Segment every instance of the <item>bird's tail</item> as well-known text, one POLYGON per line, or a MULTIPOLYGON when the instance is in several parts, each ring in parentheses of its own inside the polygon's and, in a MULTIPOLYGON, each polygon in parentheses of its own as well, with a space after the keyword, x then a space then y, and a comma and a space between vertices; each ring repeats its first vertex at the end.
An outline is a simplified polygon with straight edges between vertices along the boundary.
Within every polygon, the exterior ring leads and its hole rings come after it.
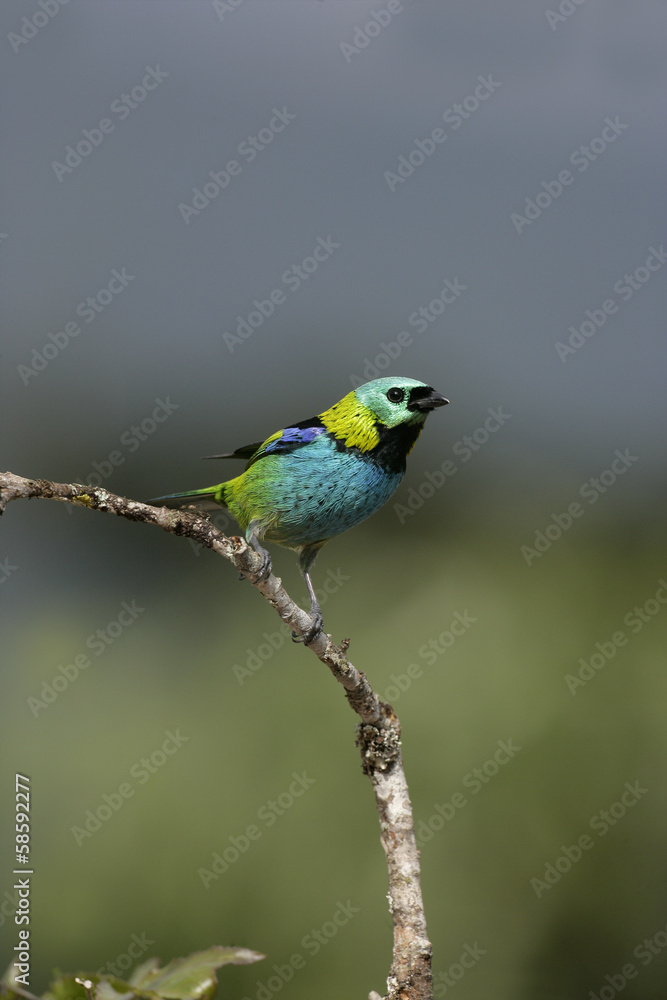
POLYGON ((221 506, 227 507, 226 488, 227 484, 223 483, 209 488, 168 495, 150 499, 148 503, 157 506, 164 506, 170 508, 177 508, 192 505, 204 510, 216 509, 221 506))

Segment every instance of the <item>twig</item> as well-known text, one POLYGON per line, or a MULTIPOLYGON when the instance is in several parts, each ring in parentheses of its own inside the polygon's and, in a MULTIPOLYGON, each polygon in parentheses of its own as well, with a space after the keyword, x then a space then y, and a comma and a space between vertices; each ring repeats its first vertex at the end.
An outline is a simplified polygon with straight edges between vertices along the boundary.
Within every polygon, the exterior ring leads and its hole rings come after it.
MULTIPOLYGON (((347 640, 337 647, 326 634, 322 633, 308 646, 344 687, 347 700, 361 720, 357 728, 357 744, 360 748, 364 771, 372 782, 380 821, 381 839, 387 861, 389 880, 389 903, 394 925, 393 962, 387 982, 386 1000, 432 1000, 431 945, 428 938, 421 891, 419 856, 415 838, 412 811, 402 760, 399 722, 390 705, 380 700, 365 676, 346 658, 347 640)), ((242 538, 225 536, 206 519, 192 512, 155 507, 115 495, 101 488, 26 479, 10 473, 0 474, 0 515, 11 500, 35 498, 51 499, 114 514, 132 520, 154 524, 167 532, 196 540, 226 559, 256 587, 287 625, 298 635, 303 636, 311 624, 310 617, 289 596, 273 572, 267 579, 257 580, 262 558, 242 538)))

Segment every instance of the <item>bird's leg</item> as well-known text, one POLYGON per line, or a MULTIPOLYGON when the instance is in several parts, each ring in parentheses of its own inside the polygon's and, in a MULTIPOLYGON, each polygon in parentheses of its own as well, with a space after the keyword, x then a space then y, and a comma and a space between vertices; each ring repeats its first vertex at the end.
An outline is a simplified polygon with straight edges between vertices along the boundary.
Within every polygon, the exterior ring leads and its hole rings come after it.
MULTIPOLYGON (((259 570, 253 579, 253 583, 257 583, 268 578, 272 570, 272 564, 271 557, 268 551, 261 546, 258 537, 258 526, 254 522, 250 524, 246 533, 246 540, 252 547, 262 558, 262 562, 259 570)), ((244 579, 244 575, 240 574, 238 579, 244 579)))
POLYGON ((313 642, 321 632, 323 627, 323 618, 322 611, 316 596, 314 588, 311 581, 310 574, 306 571, 304 578, 311 601, 311 605, 309 611, 312 623, 303 639, 296 638, 295 641, 303 641, 306 645, 313 642))
POLYGON ((321 632, 323 627, 323 616, 310 576, 310 569, 321 546, 317 545, 303 549, 300 559, 300 568, 307 587, 311 602, 309 613, 311 618, 311 626, 303 637, 293 632, 292 636, 293 642, 302 642, 307 645, 313 642, 321 632))

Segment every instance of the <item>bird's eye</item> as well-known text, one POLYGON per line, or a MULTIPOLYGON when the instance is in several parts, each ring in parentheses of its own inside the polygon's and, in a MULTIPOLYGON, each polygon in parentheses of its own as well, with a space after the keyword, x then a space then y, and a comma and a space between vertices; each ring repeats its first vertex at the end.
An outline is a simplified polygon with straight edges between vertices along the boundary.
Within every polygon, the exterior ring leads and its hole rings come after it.
POLYGON ((392 387, 386 393, 387 397, 391 402, 395 403, 399 403, 403 401, 405 397, 404 390, 398 387, 392 387))

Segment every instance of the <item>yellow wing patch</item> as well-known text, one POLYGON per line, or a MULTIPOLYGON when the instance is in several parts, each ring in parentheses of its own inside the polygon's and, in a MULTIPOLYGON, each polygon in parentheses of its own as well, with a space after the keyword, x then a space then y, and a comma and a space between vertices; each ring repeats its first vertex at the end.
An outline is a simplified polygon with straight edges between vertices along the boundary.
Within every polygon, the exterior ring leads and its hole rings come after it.
POLYGON ((380 438, 377 428, 375 418, 371 411, 360 402, 353 390, 341 400, 319 416, 327 430, 338 440, 342 441, 348 447, 356 447, 363 451, 370 451, 380 443, 380 438))

